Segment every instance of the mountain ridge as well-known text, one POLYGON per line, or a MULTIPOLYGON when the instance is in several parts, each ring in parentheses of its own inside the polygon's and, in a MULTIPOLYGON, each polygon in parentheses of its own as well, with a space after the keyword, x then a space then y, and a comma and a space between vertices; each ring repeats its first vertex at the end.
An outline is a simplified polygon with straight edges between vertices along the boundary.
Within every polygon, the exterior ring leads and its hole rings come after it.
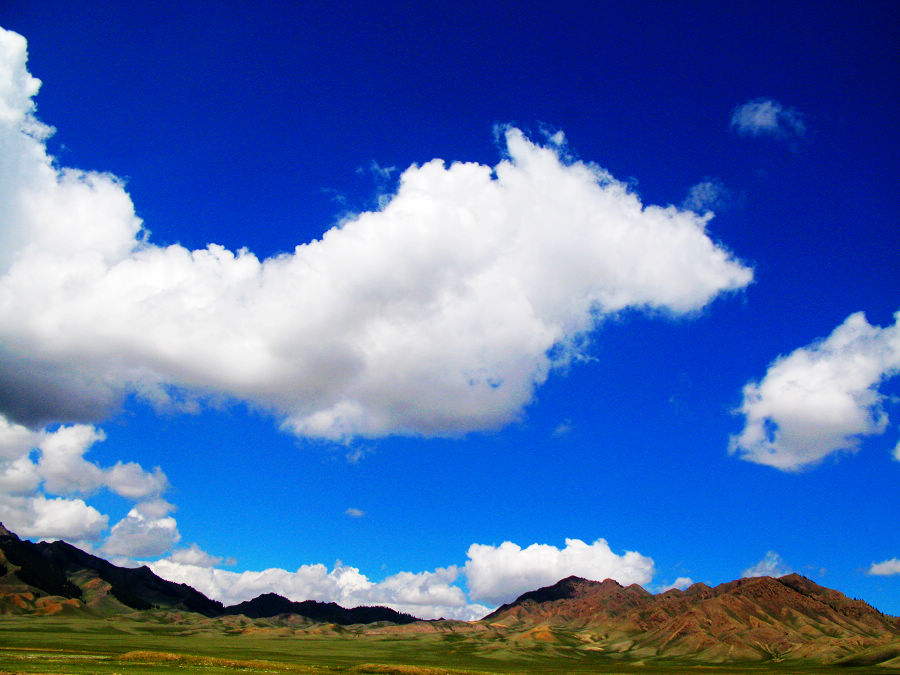
POLYGON ((900 618, 886 615, 863 601, 848 598, 840 592, 822 586, 796 573, 777 578, 765 576, 739 579, 717 585, 696 584, 682 591, 674 589, 653 595, 637 585, 624 587, 609 578, 601 583, 572 576, 523 595, 489 614, 481 621, 507 629, 523 630, 532 627, 579 629, 601 648, 651 657, 663 654, 711 661, 803 658, 836 662, 863 650, 886 644, 900 646, 900 618))
POLYGON ((312 600, 295 602, 276 594, 269 593, 229 607, 220 602, 209 598, 189 585, 162 579, 146 566, 134 568, 120 567, 62 541, 34 543, 20 538, 0 522, 0 613, 27 613, 29 609, 39 614, 73 611, 82 608, 103 614, 154 609, 194 612, 210 618, 239 614, 255 619, 295 613, 311 620, 346 625, 357 623, 391 622, 400 624, 411 623, 420 620, 387 607, 359 607, 347 609, 333 603, 323 603, 312 600), (58 597, 60 601, 52 602, 46 598, 58 597))
POLYGON ((566 658, 594 658, 601 654, 616 662, 704 664, 760 663, 832 664, 900 669, 900 620, 800 575, 744 578, 711 586, 699 582, 683 590, 671 589, 654 595, 635 583, 626 587, 611 579, 596 581, 573 576, 523 594, 477 621, 423 621, 386 607, 343 608, 336 604, 306 600, 299 603, 270 592, 227 608, 185 584, 166 581, 146 567, 124 569, 61 541, 35 543, 20 539, 0 524, 0 614, 146 617, 138 619, 208 626, 209 630, 247 631, 286 630, 291 634, 339 635, 353 624, 352 634, 403 636, 437 634, 474 653, 490 654, 499 649, 523 650, 523 654, 556 654, 566 658))

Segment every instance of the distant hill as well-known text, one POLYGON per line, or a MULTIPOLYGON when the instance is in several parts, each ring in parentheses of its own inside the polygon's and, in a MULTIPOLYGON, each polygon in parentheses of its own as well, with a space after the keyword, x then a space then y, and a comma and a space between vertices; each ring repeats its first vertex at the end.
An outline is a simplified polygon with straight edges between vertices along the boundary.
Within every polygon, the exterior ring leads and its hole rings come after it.
POLYGON ((412 623, 420 620, 410 615, 401 613, 386 607, 369 607, 365 606, 346 609, 332 602, 328 603, 313 601, 294 602, 274 593, 268 593, 225 609, 222 614, 231 615, 241 614, 250 618, 262 618, 288 614, 296 614, 317 621, 342 625, 365 624, 379 622, 390 622, 400 624, 412 623))
POLYGON ((688 657, 711 662, 770 659, 813 659, 820 662, 835 662, 886 643, 894 644, 900 657, 900 619, 882 613, 860 600, 852 600, 837 591, 825 588, 796 573, 779 578, 765 577, 745 578, 711 587, 698 583, 683 591, 674 589, 654 595, 637 585, 624 587, 609 578, 601 583, 572 576, 553 585, 524 594, 513 602, 502 606, 481 621, 517 631, 532 627, 579 629, 599 649, 638 656, 688 657))
POLYGON ((161 579, 146 566, 135 568, 119 567, 61 541, 34 543, 20 538, 0 524, 0 613, 26 614, 85 613, 108 615, 137 610, 158 609, 195 612, 208 617, 243 614, 251 618, 263 618, 293 613, 313 621, 344 625, 389 622, 404 624, 419 621, 415 617, 384 607, 361 607, 346 609, 334 603, 323 603, 314 601, 294 602, 275 594, 266 594, 231 607, 210 599, 190 586, 161 579))

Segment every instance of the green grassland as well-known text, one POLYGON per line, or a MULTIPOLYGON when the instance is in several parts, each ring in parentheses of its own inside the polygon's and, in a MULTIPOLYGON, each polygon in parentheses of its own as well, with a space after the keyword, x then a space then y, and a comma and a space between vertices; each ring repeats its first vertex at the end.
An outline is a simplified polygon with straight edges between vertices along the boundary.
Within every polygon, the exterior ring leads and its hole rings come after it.
MULTIPOLYGON (((522 642, 488 631, 380 633, 358 627, 333 627, 318 635, 315 627, 290 627, 264 620, 253 621, 240 617, 216 620, 188 617, 154 616, 150 613, 125 617, 89 618, 70 616, 0 616, 0 673, 95 673, 99 674, 168 673, 404 673, 408 675, 435 675, 439 673, 646 673, 683 672, 743 673, 760 672, 797 673, 834 672, 834 668, 774 662, 721 665, 638 659, 589 649, 574 632, 553 631, 552 639, 522 642)), ((854 667, 839 670, 871 672, 863 662, 854 667)), ((900 672, 896 669, 875 666, 877 672, 900 672)))

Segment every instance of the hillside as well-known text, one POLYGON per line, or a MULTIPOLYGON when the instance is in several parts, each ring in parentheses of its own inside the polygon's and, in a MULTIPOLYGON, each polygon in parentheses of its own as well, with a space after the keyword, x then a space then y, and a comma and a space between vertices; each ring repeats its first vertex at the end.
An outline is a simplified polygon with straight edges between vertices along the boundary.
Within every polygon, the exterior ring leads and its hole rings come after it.
POLYGON ((34 543, 20 538, 0 524, 0 614, 49 614, 66 613, 105 616, 128 612, 155 609, 193 612, 209 617, 243 614, 251 618, 261 618, 287 614, 299 615, 313 621, 345 625, 380 622, 410 623, 418 620, 385 607, 362 607, 347 609, 333 603, 323 603, 309 600, 297 603, 274 594, 266 594, 231 607, 210 599, 190 586, 162 579, 145 566, 134 568, 119 567, 61 541, 34 543))
POLYGON ((849 599, 840 592, 820 586, 796 573, 779 578, 765 577, 745 578, 711 587, 698 583, 683 591, 674 589, 654 596, 636 584, 625 587, 610 579, 600 582, 571 577, 519 597, 515 602, 502 606, 482 620, 491 625, 519 631, 541 625, 549 633, 558 628, 576 629, 599 649, 645 657, 683 657, 708 661, 809 659, 830 663, 888 643, 900 646, 900 618, 887 616, 862 601, 849 599))

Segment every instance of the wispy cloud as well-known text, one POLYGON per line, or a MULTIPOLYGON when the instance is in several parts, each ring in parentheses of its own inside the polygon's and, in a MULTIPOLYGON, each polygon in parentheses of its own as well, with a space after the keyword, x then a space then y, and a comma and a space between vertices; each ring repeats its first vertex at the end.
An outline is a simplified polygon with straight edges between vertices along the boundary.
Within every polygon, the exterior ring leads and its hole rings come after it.
POLYGON ((353 518, 359 518, 365 515, 364 511, 360 509, 352 507, 350 507, 345 510, 344 514, 353 518))
POLYGON ((558 424, 553 430, 552 435, 557 437, 564 436, 568 434, 572 431, 573 427, 571 420, 567 419, 558 424))
POLYGON ((674 582, 662 586, 657 589, 657 592, 663 592, 674 589, 683 590, 687 588, 695 583, 693 579, 689 577, 677 577, 674 582))
POLYGON ((731 118, 731 127, 736 129, 741 135, 760 136, 769 136, 778 138, 795 137, 800 137, 806 134, 806 127, 802 115, 794 109, 786 108, 775 100, 764 98, 758 98, 737 107, 733 110, 731 118))
POLYGON ((682 207, 696 212, 713 211, 720 211, 727 208, 732 199, 731 191, 726 188, 722 181, 716 178, 705 178, 704 180, 691 187, 686 198, 682 203, 682 207))
POLYGON ((768 551, 762 559, 754 565, 742 572, 742 577, 754 577, 765 576, 780 577, 791 573, 792 571, 784 562, 779 554, 774 551, 768 551))

